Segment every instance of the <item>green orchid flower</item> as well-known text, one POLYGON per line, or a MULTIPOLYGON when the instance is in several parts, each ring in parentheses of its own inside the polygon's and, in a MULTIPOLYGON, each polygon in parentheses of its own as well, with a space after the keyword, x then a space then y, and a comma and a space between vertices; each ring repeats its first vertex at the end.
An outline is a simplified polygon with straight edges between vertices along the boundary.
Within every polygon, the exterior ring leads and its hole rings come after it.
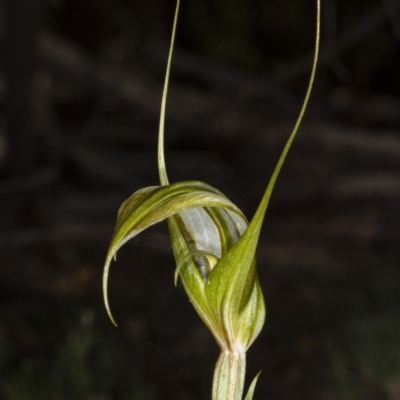
MULTIPOLYGON (((239 209, 221 192, 208 184, 198 181, 187 181, 169 184, 166 171, 164 153, 164 129, 166 102, 171 64, 180 0, 177 1, 161 106, 158 147, 158 165, 161 186, 156 186, 140 189, 128 198, 120 207, 115 228, 106 258, 103 279, 103 290, 106 309, 111 320, 115 324, 109 305, 107 290, 108 275, 111 262, 122 245, 148 227, 164 220, 168 223, 176 264, 175 275, 175 285, 180 278, 190 301, 200 317, 213 335, 221 350, 221 354, 215 368, 212 393, 212 400, 241 400, 244 386, 246 359, 246 352, 261 331, 266 318, 266 309, 263 295, 257 275, 255 254, 260 232, 269 201, 277 178, 303 117, 310 94, 315 72, 319 46, 320 4, 317 0, 317 31, 314 57, 310 81, 302 108, 294 128, 283 150, 258 208, 250 223, 239 209)), ((245 400, 252 400, 258 374, 250 386, 245 400)))

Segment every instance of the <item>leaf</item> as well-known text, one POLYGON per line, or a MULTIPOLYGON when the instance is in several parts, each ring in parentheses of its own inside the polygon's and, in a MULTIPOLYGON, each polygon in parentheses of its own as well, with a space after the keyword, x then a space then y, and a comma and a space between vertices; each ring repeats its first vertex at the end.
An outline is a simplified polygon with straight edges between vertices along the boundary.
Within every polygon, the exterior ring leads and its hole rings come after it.
POLYGON ((245 396, 244 400, 252 400, 253 398, 254 393, 256 384, 260 374, 261 374, 262 371, 260 371, 255 377, 252 382, 247 393, 246 398, 245 396))

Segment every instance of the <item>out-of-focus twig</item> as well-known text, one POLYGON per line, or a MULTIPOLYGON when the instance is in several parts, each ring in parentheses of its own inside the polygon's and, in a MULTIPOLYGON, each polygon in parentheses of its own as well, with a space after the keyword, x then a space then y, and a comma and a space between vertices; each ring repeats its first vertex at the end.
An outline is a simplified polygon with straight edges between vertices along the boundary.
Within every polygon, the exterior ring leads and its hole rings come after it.
MULTIPOLYGON (((61 79, 66 79, 96 92, 111 94, 118 96, 136 106, 143 107, 152 112, 158 113, 159 109, 160 89, 150 76, 136 72, 132 73, 119 68, 115 68, 92 58, 83 50, 49 33, 41 32, 39 43, 39 55, 42 66, 55 76, 61 79)), ((276 71, 267 77, 256 77, 250 74, 243 74, 235 73, 233 69, 226 66, 211 68, 213 62, 207 62, 208 68, 199 68, 199 57, 194 57, 195 63, 190 63, 190 57, 184 57, 185 53, 181 50, 174 61, 174 65, 178 68, 186 70, 195 76, 205 76, 207 80, 214 83, 221 79, 227 85, 246 94, 246 98, 257 96, 266 91, 270 90, 271 86, 289 82, 308 72, 311 58, 308 54, 279 67, 276 71)), ((345 32, 339 36, 335 43, 331 43, 322 48, 320 61, 320 65, 325 64, 336 55, 346 51, 360 42, 386 21, 384 9, 380 6, 371 11, 354 24, 345 32)), ((207 110, 210 103, 215 104, 204 91, 188 93, 180 87, 174 87, 174 95, 169 103, 169 114, 171 118, 178 117, 188 117, 201 114, 201 110, 207 110)), ((214 92, 213 98, 217 97, 214 92)))
MULTIPOLYGON (((39 44, 39 52, 42 68, 57 78, 79 86, 100 95, 116 97, 132 105, 138 110, 145 110, 151 114, 158 115, 159 111, 161 91, 161 86, 148 74, 136 71, 128 71, 107 64, 90 56, 87 52, 72 44, 47 32, 41 32, 39 44)), ((169 103, 169 118, 178 120, 196 114, 197 110, 202 109, 213 100, 209 95, 201 96, 195 94, 178 86, 174 91, 175 96, 171 96, 169 103)))
POLYGON ((104 179, 120 186, 128 190, 131 190, 135 182, 131 174, 100 155, 95 153, 84 146, 77 143, 71 142, 66 155, 75 161, 80 165, 100 176, 104 179))
MULTIPOLYGON (((323 33, 323 40, 326 45, 333 49, 336 47, 338 37, 337 26, 337 13, 336 0, 325 0, 323 10, 323 27, 324 25, 323 33)), ((346 82, 350 81, 352 75, 350 71, 344 63, 340 56, 337 52, 332 51, 331 57, 327 59, 327 64, 342 82, 346 82)))
MULTIPOLYGON (((336 42, 323 46, 320 53, 319 66, 325 65, 336 54, 341 54, 347 51, 359 43, 370 35, 380 26, 386 21, 386 16, 382 6, 378 6, 362 17, 347 30, 343 34, 339 36, 336 42)), ((262 81, 258 80, 248 87, 246 94, 246 98, 257 96, 264 91, 271 85, 287 83, 301 76, 309 71, 312 57, 311 53, 286 64, 279 65, 275 72, 266 79, 262 81)), ((400 7, 399 3, 393 6, 397 11, 400 7)))
POLYGON ((59 170, 54 166, 49 166, 49 167, 35 171, 24 176, 14 177, 3 180, 0 180, 0 194, 18 193, 19 192, 35 190, 51 184, 59 180, 61 177, 59 170))
POLYGON ((79 242, 83 239, 97 241, 102 239, 106 240, 110 234, 110 225, 108 224, 96 226, 90 225, 79 225, 68 227, 41 228, 33 229, 24 229, 4 232, 0 232, 0 247, 16 247, 35 244, 54 243, 69 241, 70 242, 79 242))
POLYGON ((33 90, 34 76, 37 58, 36 49, 36 40, 39 28, 41 0, 6 0, 5 5, 6 22, 4 33, 4 66, 7 85, 6 110, 6 124, 7 146, 9 150, 6 155, 6 169, 9 176, 19 176, 28 173, 34 164, 38 156, 30 125, 32 114, 33 90))
POLYGON ((396 0, 381 0, 383 5, 384 12, 387 19, 391 25, 393 34, 397 40, 400 40, 400 11, 399 2, 396 0))

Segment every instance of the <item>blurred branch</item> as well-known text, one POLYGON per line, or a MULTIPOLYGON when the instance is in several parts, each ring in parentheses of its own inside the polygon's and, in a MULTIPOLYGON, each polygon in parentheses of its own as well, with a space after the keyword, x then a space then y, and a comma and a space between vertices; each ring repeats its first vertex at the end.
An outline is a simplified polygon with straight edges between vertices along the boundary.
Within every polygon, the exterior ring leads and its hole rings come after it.
MULTIPOLYGON (((114 67, 91 57, 87 52, 70 43, 47 32, 42 32, 39 43, 41 66, 55 77, 91 91, 99 95, 115 97, 130 104, 139 110, 145 110, 157 116, 159 112, 161 93, 161 86, 148 74, 144 74, 137 71, 127 71, 121 68, 114 67)), ((211 95, 204 96, 193 94, 192 90, 177 86, 169 100, 169 118, 180 120, 187 118, 204 108, 213 102, 211 95)))
MULTIPOLYGON (((261 78, 183 51, 178 49, 174 62, 174 70, 186 72, 212 85, 214 90, 198 90, 180 85, 175 85, 168 107, 169 118, 179 121, 180 126, 211 116, 212 120, 216 111, 224 117, 236 113, 238 109, 253 97, 268 94, 280 104, 289 104, 292 97, 276 86, 292 80, 308 72, 311 56, 307 55, 282 66, 267 78, 261 78)), ((38 55, 41 66, 53 76, 100 95, 115 96, 140 109, 158 116, 161 88, 152 76, 146 73, 128 71, 114 67, 93 58, 84 50, 48 32, 41 32, 38 36, 38 55)), ((27 119, 19 117, 28 113, 35 55, 34 47, 35 34, 21 39, 17 34, 18 28, 10 23, 7 32, 11 42, 7 44, 10 56, 8 67, 10 75, 10 129, 16 133, 10 135, 10 139, 15 141, 15 148, 10 151, 19 169, 28 164, 30 156, 23 152, 32 152, 31 139, 22 133, 26 130, 27 119), (24 77, 22 92, 18 89, 21 82, 13 70, 23 68, 24 77), (23 55, 31 60, 21 64, 20 56, 27 45, 29 52, 23 55), (19 47, 18 42, 24 45, 19 47)), ((336 38, 336 20, 330 20, 329 40, 321 52, 320 65, 332 63, 332 60, 340 60, 338 55, 359 43, 386 21, 388 10, 394 17, 400 6, 389 0, 383 0, 386 8, 381 5, 364 16, 345 33, 336 38)), ((131 186, 132 180, 130 175, 79 144, 67 142, 63 150, 71 158, 80 164, 104 177, 125 187, 131 186)), ((28 177, 3 182, 0 191, 4 193, 37 187, 57 178, 55 171, 40 171, 28 177)), ((37 12, 38 3, 30 0, 9 0, 10 13, 16 13, 10 21, 14 20, 20 10, 17 5, 27 4, 37 12)), ((150 53, 156 54, 159 59, 164 52, 163 46, 150 46, 150 53)), ((60 130, 53 123, 49 128, 52 133, 60 130)), ((28 8, 24 8, 25 14, 18 24, 24 23, 28 8)), ((37 26, 32 24, 30 32, 36 32, 37 26)), ((65 138, 60 138, 63 144, 65 138)))
POLYGON ((7 23, 5 27, 5 72, 7 80, 6 119, 8 150, 6 168, 11 176, 23 175, 28 172, 34 163, 37 156, 30 125, 32 112, 33 88, 34 75, 36 67, 37 55, 36 51, 37 35, 39 30, 40 18, 41 0, 7 0, 6 5, 7 23))
POLYGON ((83 239, 97 241, 102 239, 107 240, 110 234, 110 224, 106 224, 96 226, 92 225, 78 225, 65 228, 66 227, 43 228, 33 229, 9 230, 4 233, 0 233, 0 247, 16 247, 35 244, 53 243, 69 241, 72 242, 79 242, 83 239))
POLYGON ((69 148, 66 152, 66 155, 85 168, 102 177, 102 178, 130 191, 135 185, 135 181, 132 174, 103 157, 90 150, 84 146, 78 143, 70 142, 69 148))
MULTIPOLYGON (((228 66, 222 65, 199 56, 177 49, 174 60, 174 68, 184 70, 198 77, 204 77, 204 80, 214 85, 235 88, 245 93, 247 97, 256 96, 269 91, 275 86, 286 84, 309 72, 312 53, 307 54, 296 59, 280 65, 268 76, 260 78, 228 66)), ((341 54, 349 50, 364 40, 388 20, 388 13, 380 5, 362 17, 341 35, 337 35, 336 28, 336 19, 332 19, 332 14, 325 13, 325 18, 329 18, 328 24, 327 43, 323 44, 320 55, 319 66, 329 64, 341 54)), ((400 10, 400 4, 392 0, 381 0, 390 4, 390 12, 394 16, 398 15, 400 10)), ((162 54, 166 52, 161 50, 153 44, 150 52, 162 54)), ((329 1, 330 6, 334 8, 334 1, 329 1)))
MULTIPOLYGON (((242 92, 245 96, 236 96, 242 104, 253 97, 268 93, 272 96, 276 93, 278 100, 284 93, 276 87, 291 81, 309 72, 311 55, 306 55, 280 66, 269 76, 260 78, 229 67, 180 50, 175 53, 174 68, 191 74, 208 82, 216 87, 225 88, 224 95, 202 91, 185 90, 182 86, 175 86, 169 102, 169 117, 176 120, 190 119, 194 116, 202 116, 212 108, 226 101, 227 96, 232 100, 232 91, 242 92)), ((161 87, 147 74, 129 71, 114 67, 93 58, 89 54, 78 47, 47 32, 41 32, 38 45, 40 63, 51 75, 99 94, 113 95, 139 108, 146 109, 157 116, 159 110, 161 87)), ((380 5, 371 11, 335 40, 330 40, 322 49, 319 65, 328 64, 338 59, 338 55, 357 45, 386 21, 389 7, 391 15, 397 15, 399 6, 390 0, 383 0, 387 5, 385 9, 380 5)), ((155 51, 161 55, 165 50, 154 48, 150 51, 155 51)), ((10 0, 10 4, 17 4, 15 0, 10 0)), ((29 0, 24 0, 29 3, 34 3, 29 0)))
MULTIPOLYGON (((157 116, 159 109, 161 87, 147 74, 125 70, 108 65, 89 56, 87 52, 47 32, 42 32, 39 37, 39 56, 42 67, 52 75, 62 80, 66 80, 96 93, 113 95, 139 108, 143 108, 157 116)), ((248 101, 252 97, 269 92, 273 96, 275 86, 291 81, 308 72, 311 58, 308 54, 281 66, 268 77, 255 77, 250 74, 245 74, 225 65, 222 66, 198 56, 189 55, 181 50, 176 52, 173 66, 203 79, 218 87, 225 86, 231 86, 227 97, 232 98, 232 90, 242 92, 246 97, 240 96, 240 103, 248 101)), ((345 52, 363 40, 387 20, 383 7, 379 6, 364 16, 336 40, 327 44, 321 51, 320 66, 329 63, 339 54, 345 52)), ((226 101, 226 94, 222 96, 217 93, 210 94, 205 91, 190 91, 181 86, 175 86, 169 102, 169 117, 182 122, 182 118, 189 119, 195 116, 202 116, 212 108, 226 101)), ((391 5, 397 10, 398 5, 391 5)))
POLYGON ((393 34, 397 40, 400 40, 400 8, 397 0, 382 0, 383 8, 387 19, 390 23, 392 27, 392 30, 393 34))
MULTIPOLYGON (((330 62, 334 58, 350 49, 361 42, 370 35, 383 24, 386 22, 386 14, 382 6, 380 5, 361 17, 359 21, 354 24, 334 41, 322 46, 318 63, 320 67, 330 62)), ((257 80, 250 85, 246 91, 247 98, 256 96, 268 89, 272 85, 278 85, 292 81, 309 72, 312 56, 312 52, 286 64, 280 65, 272 75, 263 81, 257 80)), ((399 10, 400 4, 392 4, 393 10, 399 10)))
POLYGON ((99 94, 109 94, 114 95, 134 105, 141 105, 145 104, 152 109, 159 103, 159 94, 151 90, 152 85, 147 77, 135 75, 129 73, 121 69, 110 66, 91 57, 87 52, 67 41, 48 32, 40 33, 39 50, 41 66, 53 76, 63 81, 69 82, 99 94))
MULTIPOLYGON (((325 0, 323 11, 323 17, 324 25, 323 34, 323 42, 325 42, 325 45, 331 48, 335 48, 337 44, 337 13, 336 0, 325 0)), ((327 62, 328 65, 336 75, 341 82, 348 82, 351 80, 352 76, 351 72, 344 63, 340 57, 338 53, 334 53, 331 57, 327 62)))
POLYGON ((44 169, 39 170, 22 176, 6 179, 0 180, 0 194, 17 193, 19 192, 35 190, 40 188, 51 184, 57 181, 61 178, 58 168, 51 166, 44 169))
MULTIPOLYGON (((312 56, 312 52, 296 59, 280 65, 270 75, 263 77, 258 77, 239 71, 234 68, 219 64, 203 58, 197 55, 192 55, 177 49, 174 57, 174 69, 185 71, 212 84, 217 87, 225 87, 225 95, 217 103, 219 107, 219 114, 229 115, 236 114, 244 103, 249 103, 253 99, 261 96, 270 100, 282 107, 287 108, 297 102, 292 96, 280 87, 302 76, 309 73, 312 56)), ((327 65, 337 74, 340 79, 345 81, 350 79, 351 73, 341 60, 340 55, 359 44, 386 22, 388 17, 383 7, 380 5, 364 15, 346 31, 338 36, 336 32, 336 20, 329 14, 328 27, 328 40, 321 49, 319 61, 319 67, 327 65)), ((391 0, 383 0, 389 2, 391 13, 396 16, 399 12, 400 5, 391 0)), ((216 110, 218 106, 214 104, 198 117, 199 121, 216 110)), ((152 46, 151 51, 156 51, 160 54, 165 53, 152 46)), ((334 6, 334 2, 330 1, 328 5, 334 6)))

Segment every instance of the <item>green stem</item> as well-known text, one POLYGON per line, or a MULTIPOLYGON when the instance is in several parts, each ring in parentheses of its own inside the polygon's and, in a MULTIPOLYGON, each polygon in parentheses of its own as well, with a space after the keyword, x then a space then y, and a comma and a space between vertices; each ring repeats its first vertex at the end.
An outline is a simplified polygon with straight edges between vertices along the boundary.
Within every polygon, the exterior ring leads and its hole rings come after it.
POLYGON ((245 376, 246 362, 246 353, 221 352, 215 367, 213 384, 212 395, 212 400, 241 400, 243 392, 245 376))

